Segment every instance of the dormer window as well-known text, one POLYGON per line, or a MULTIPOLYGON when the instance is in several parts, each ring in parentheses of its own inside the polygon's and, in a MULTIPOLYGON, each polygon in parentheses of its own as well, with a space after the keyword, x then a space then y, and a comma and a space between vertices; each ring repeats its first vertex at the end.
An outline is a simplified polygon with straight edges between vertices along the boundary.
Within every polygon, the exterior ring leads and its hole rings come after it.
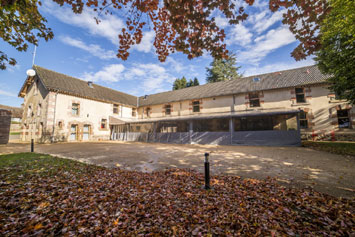
POLYGON ((119 105, 115 104, 113 106, 113 113, 115 114, 119 114, 119 105))
POLYGON ((76 115, 75 116, 79 115, 79 106, 81 106, 77 103, 72 103, 72 115, 76 115))
POLYGON ((146 109, 146 116, 149 117, 150 117, 151 108, 149 107, 147 108, 146 109))
POLYGON ((295 88, 296 100, 297 103, 306 103, 304 88, 295 88))
POLYGON ((250 107, 260 107, 260 103, 259 94, 258 92, 252 92, 254 93, 249 93, 249 99, 250 107))
POLYGON ((171 115, 171 105, 165 105, 165 115, 171 115))
POLYGON ((194 112, 200 112, 200 101, 193 101, 192 103, 193 109, 192 107, 193 111, 194 112))

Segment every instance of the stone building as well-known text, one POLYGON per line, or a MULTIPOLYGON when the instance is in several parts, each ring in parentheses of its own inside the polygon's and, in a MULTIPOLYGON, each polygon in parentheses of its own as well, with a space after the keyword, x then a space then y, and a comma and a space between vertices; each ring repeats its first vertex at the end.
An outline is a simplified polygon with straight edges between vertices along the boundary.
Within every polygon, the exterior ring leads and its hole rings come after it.
POLYGON ((11 121, 11 111, 0 109, 0 144, 7 144, 9 140, 9 136, 11 121))
POLYGON ((0 109, 9 111, 10 113, 11 111, 11 118, 9 134, 9 139, 7 139, 11 142, 15 142, 20 140, 20 136, 22 131, 21 125, 22 115, 23 113, 21 108, 8 106, 0 104, 0 109))
POLYGON ((35 65, 36 76, 27 78, 18 96, 24 97, 23 140, 28 140, 32 137, 41 142, 54 141, 115 140, 178 143, 267 145, 300 145, 300 133, 304 138, 337 140, 341 139, 348 140, 354 139, 355 109, 345 101, 337 99, 336 95, 329 90, 326 82, 327 76, 322 75, 316 66, 311 66, 247 77, 224 82, 220 82, 138 97, 133 96, 45 69, 35 65))

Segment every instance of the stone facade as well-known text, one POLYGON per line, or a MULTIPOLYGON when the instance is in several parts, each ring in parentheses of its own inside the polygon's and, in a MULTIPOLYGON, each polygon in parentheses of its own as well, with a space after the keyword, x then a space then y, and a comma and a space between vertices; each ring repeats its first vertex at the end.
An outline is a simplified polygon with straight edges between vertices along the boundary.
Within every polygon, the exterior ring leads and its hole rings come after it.
POLYGON ((135 119, 132 116, 132 107, 125 106, 118 103, 118 113, 114 113, 113 108, 114 104, 92 100, 46 90, 40 81, 36 80, 29 88, 27 93, 24 98, 22 128, 22 141, 30 141, 32 137, 37 142, 45 143, 47 142, 70 141, 81 141, 88 140, 93 141, 110 140, 109 116, 119 119, 135 119), (73 104, 79 105, 77 114, 73 114, 73 104), (103 129, 101 123, 106 119, 106 125, 103 129))
POLYGON ((139 101, 137 97, 137 106, 124 105, 119 102, 106 102, 47 89, 36 76, 28 85, 24 98, 22 128, 22 141, 29 141, 32 137, 38 142, 73 141, 96 141, 112 139, 112 129, 119 131, 116 123, 111 123, 114 119, 126 124, 173 119, 177 120, 195 117, 233 115, 248 113, 257 113, 261 116, 266 116, 274 111, 302 111, 299 116, 302 136, 304 139, 331 140, 354 140, 355 109, 345 101, 337 100, 334 94, 329 91, 326 83, 318 83, 302 86, 263 90, 246 93, 239 93, 231 95, 223 95, 187 100, 182 100, 165 103, 139 106, 139 101))
POLYGON ((10 127, 11 123, 11 112, 6 110, 0 109, 0 144, 7 144, 9 140, 10 127))

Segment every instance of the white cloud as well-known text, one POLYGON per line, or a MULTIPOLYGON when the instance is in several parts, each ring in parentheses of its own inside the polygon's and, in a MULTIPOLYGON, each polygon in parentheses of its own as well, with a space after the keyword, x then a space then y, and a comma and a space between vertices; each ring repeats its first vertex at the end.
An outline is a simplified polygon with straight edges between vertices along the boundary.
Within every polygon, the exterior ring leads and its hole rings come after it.
POLYGON ((0 89, 0 95, 12 97, 17 97, 17 94, 15 93, 13 93, 6 91, 0 89))
POLYGON ((238 53, 239 62, 240 60, 244 63, 257 63, 267 56, 270 53, 279 48, 289 44, 295 42, 296 40, 293 34, 288 30, 287 26, 280 26, 279 28, 268 31, 266 35, 262 36, 258 39, 254 45, 250 45, 244 50, 238 53))
POLYGON ((113 64, 106 66, 100 70, 96 72, 86 72, 80 77, 89 81, 96 81, 114 82, 131 80, 134 85, 129 93, 137 94, 139 92, 140 95, 145 94, 150 94, 165 91, 171 89, 172 83, 175 79, 168 71, 166 68, 161 65, 151 63, 145 64, 139 64, 137 63, 126 69, 122 64, 113 64))
POLYGON ((143 33, 143 37, 140 43, 140 44, 135 45, 131 48, 134 50, 136 50, 140 52, 148 53, 152 51, 153 45, 153 41, 155 36, 155 32, 153 31, 148 31, 150 32, 145 32, 143 33))
POLYGON ((307 66, 316 64, 315 63, 314 60, 310 58, 306 59, 308 60, 296 61, 298 62, 294 61, 293 63, 284 63, 282 62, 278 63, 268 64, 264 66, 260 67, 259 66, 249 67, 245 67, 244 75, 245 76, 257 75, 267 73, 278 71, 286 70, 295 68, 307 66))
POLYGON ((124 71, 125 67, 121 64, 113 64, 106 66, 102 69, 99 71, 95 73, 91 72, 89 73, 85 72, 82 76, 83 79, 89 81, 99 81, 116 82, 122 80, 122 72, 124 71))
POLYGON ((286 11, 287 10, 278 11, 274 13, 271 13, 270 10, 265 10, 260 13, 253 16, 251 16, 250 21, 251 24, 253 24, 253 29, 259 34, 263 32, 273 25, 277 22, 280 22, 283 17, 283 15, 286 11))
POLYGON ((238 45, 245 46, 251 43, 253 35, 249 30, 249 29, 242 25, 242 24, 238 24, 234 26, 233 27, 229 32, 230 36, 226 41, 227 44, 230 45, 238 45))
POLYGON ((86 29, 91 34, 96 36, 103 37, 109 40, 116 45, 118 44, 118 35, 123 27, 124 25, 123 21, 115 15, 108 15, 102 14, 100 17, 101 22, 98 25, 93 17, 97 17, 98 14, 92 11, 87 8, 80 14, 74 14, 70 8, 66 7, 58 7, 57 4, 50 1, 44 1, 43 5, 40 9, 47 13, 52 15, 61 21, 67 24, 77 26, 86 29))
POLYGON ((69 36, 59 36, 59 40, 68 45, 79 48, 83 50, 88 52, 94 56, 98 57, 101 59, 111 59, 116 58, 115 52, 111 50, 109 50, 107 51, 100 46, 96 44, 87 44, 81 40, 79 39, 75 39, 69 36))
POLYGON ((216 18, 215 16, 215 21, 218 27, 223 28, 229 25, 228 19, 224 17, 218 16, 216 18))
POLYGON ((174 80, 174 77, 168 73, 168 71, 162 66, 155 64, 148 63, 150 64, 136 64, 132 67, 128 69, 126 73, 124 74, 124 78, 128 80, 134 79, 135 81, 139 82, 141 93, 150 94, 159 92, 169 90, 174 80))

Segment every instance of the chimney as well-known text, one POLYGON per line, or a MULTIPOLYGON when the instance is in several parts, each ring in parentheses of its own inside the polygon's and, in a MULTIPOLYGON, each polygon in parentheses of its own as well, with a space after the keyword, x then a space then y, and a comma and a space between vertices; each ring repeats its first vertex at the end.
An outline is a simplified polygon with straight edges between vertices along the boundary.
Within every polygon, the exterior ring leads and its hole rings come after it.
POLYGON ((89 81, 87 82, 89 87, 92 88, 93 88, 93 82, 91 81, 89 81))

